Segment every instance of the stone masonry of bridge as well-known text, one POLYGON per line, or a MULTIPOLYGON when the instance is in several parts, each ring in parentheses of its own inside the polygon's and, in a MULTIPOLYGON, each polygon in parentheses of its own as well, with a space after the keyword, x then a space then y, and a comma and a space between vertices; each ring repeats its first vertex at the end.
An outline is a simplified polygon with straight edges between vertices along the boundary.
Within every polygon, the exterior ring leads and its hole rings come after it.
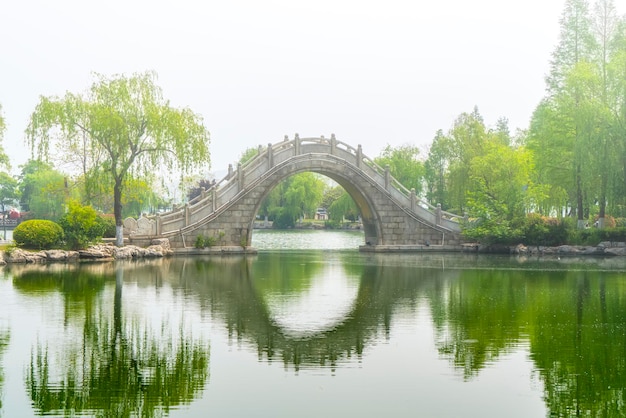
POLYGON ((226 177, 195 199, 169 213, 135 219, 129 218, 124 221, 124 229, 131 243, 139 245, 146 244, 155 238, 168 238, 173 249, 182 252, 193 247, 197 236, 210 237, 223 251, 236 249, 254 251, 250 246, 255 218, 263 200, 278 183, 295 174, 302 172, 316 172, 331 178, 347 191, 359 208, 365 234, 364 245, 359 248, 363 251, 456 251, 461 249, 461 236, 458 216, 441 210, 416 197, 414 190, 407 190, 390 175, 389 168, 381 168, 362 153, 360 144, 356 149, 336 139, 334 135, 329 138, 301 138, 296 134, 293 140, 285 137, 284 141, 258 148, 258 156, 234 169, 230 166, 226 177))

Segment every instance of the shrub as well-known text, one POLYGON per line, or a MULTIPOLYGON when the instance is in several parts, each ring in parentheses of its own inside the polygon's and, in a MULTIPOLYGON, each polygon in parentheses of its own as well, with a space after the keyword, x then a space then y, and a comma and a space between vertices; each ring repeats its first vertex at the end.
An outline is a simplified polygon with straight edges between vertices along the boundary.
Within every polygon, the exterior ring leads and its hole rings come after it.
POLYGON ((28 220, 19 224, 13 231, 13 238, 17 246, 25 248, 38 249, 48 249, 61 244, 64 236, 63 230, 61 226, 53 221, 45 220, 28 220))
POLYGON ((68 247, 75 249, 81 249, 86 247, 93 242, 102 238, 105 231, 106 225, 91 206, 82 206, 77 202, 71 201, 68 206, 68 211, 61 218, 59 222, 65 234, 65 241, 68 247))
POLYGON ((522 228, 523 242, 527 245, 532 245, 555 246, 564 244, 570 240, 569 224, 556 218, 546 217, 536 213, 532 213, 527 215, 523 223, 522 228))
POLYGON ((326 229, 340 229, 341 227, 342 226, 340 221, 334 220, 327 220, 324 225, 326 229))
POLYGON ((209 248, 214 246, 217 244, 218 238, 214 237, 215 236, 209 237, 204 237, 200 235, 198 235, 194 244, 194 247, 200 249, 205 248, 209 248))
POLYGON ((469 241, 475 241, 489 245, 510 245, 520 242, 522 232, 516 226, 505 220, 482 219, 480 220, 462 225, 462 236, 469 241))
POLYGON ((274 229, 289 229, 295 227, 294 217, 287 211, 282 208, 279 212, 274 218, 273 225, 272 223, 274 229))
POLYGON ((585 245, 596 245, 602 241, 617 242, 626 242, 626 228, 606 228, 604 229, 592 228, 582 230, 578 230, 572 234, 572 237, 571 241, 576 244, 585 245))
POLYGON ((212 236, 213 237, 206 237, 204 240, 204 246, 209 248, 214 246, 216 245, 218 240, 217 238, 212 236))
POLYGON ((97 221, 102 228, 103 233, 102 236, 104 238, 116 238, 116 229, 115 220, 113 217, 98 215, 97 221))

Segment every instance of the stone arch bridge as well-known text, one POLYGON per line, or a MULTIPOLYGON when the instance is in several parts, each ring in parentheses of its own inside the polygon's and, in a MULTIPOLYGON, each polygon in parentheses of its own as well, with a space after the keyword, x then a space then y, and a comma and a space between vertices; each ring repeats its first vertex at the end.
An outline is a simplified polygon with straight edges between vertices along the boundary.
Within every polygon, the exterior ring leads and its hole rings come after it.
POLYGON ((390 175, 389 168, 382 168, 364 155, 360 145, 356 148, 337 140, 333 134, 330 138, 300 138, 297 134, 291 140, 287 137, 281 142, 259 147, 257 156, 234 169, 231 164, 227 175, 208 190, 203 190, 200 196, 168 213, 137 219, 128 218, 124 222, 124 231, 131 243, 145 245, 155 238, 168 238, 173 249, 193 248, 197 236, 212 237, 217 246, 223 251, 235 249, 253 251, 250 247, 254 222, 262 201, 277 184, 288 177, 301 172, 314 172, 327 176, 342 186, 353 199, 359 208, 365 235, 362 251, 390 251, 461 250, 460 217, 433 206, 417 197, 414 190, 408 190, 390 175))

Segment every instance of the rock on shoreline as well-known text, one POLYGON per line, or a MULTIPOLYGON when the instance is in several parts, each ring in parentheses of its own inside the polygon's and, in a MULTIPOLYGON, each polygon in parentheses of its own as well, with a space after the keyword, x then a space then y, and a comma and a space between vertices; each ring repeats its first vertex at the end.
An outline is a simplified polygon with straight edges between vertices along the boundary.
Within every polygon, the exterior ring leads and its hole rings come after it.
POLYGON ((75 251, 57 250, 43 250, 34 252, 16 248, 8 252, 0 252, 0 265, 5 265, 11 263, 36 263, 59 262, 70 262, 82 260, 103 261, 118 259, 149 258, 154 258, 168 256, 173 254, 168 239, 154 239, 150 246, 146 248, 130 245, 122 247, 117 247, 112 244, 104 244, 96 245, 84 250, 75 251))
POLYGON ((626 256, 626 242, 606 242, 602 242, 595 246, 564 245, 552 247, 542 246, 527 246, 523 244, 519 244, 515 246, 495 245, 483 245, 476 243, 471 243, 463 244, 463 252, 491 253, 525 255, 547 255, 570 256, 592 255, 593 256, 626 256))

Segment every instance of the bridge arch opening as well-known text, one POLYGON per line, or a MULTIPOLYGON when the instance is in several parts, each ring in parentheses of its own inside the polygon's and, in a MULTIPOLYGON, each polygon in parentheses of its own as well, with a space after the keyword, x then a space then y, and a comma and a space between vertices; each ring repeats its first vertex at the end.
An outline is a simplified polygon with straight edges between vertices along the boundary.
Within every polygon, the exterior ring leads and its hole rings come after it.
POLYGON ((292 177, 302 173, 314 173, 325 177, 333 181, 347 193, 355 204, 359 215, 364 233, 363 245, 374 245, 379 242, 379 238, 381 233, 377 214, 373 207, 373 204, 364 190, 353 182, 347 177, 328 170, 307 168, 292 168, 280 176, 276 176, 270 181, 262 187, 263 191, 259 196, 249 223, 247 242, 248 247, 252 244, 252 237, 254 233, 256 219, 268 197, 280 184, 292 177))

